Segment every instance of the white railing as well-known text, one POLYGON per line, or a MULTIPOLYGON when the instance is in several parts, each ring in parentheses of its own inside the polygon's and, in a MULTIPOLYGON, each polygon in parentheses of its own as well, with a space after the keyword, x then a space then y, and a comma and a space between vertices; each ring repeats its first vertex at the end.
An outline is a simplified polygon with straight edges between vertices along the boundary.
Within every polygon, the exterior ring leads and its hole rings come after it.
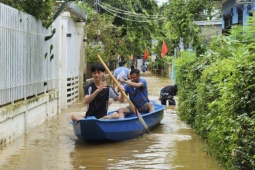
POLYGON ((33 96, 40 94, 52 89, 56 88, 56 61, 53 57, 51 61, 51 55, 55 53, 55 49, 50 50, 50 45, 56 46, 55 37, 47 41, 44 40, 45 37, 51 35, 51 30, 43 27, 40 21, 38 21, 33 17, 10 7, 0 3, 0 106, 33 96))
POLYGON ((79 93, 79 81, 78 77, 71 77, 73 78, 68 78, 67 81, 67 101, 68 105, 69 105, 73 103, 77 100, 78 100, 79 95, 78 91, 79 93))

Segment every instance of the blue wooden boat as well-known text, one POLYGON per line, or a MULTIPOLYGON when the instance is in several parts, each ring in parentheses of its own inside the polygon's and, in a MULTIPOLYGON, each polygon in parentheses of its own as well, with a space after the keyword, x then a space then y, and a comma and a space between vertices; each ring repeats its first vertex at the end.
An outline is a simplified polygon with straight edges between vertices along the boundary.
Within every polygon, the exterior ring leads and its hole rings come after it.
MULTIPOLYGON (((131 114, 122 119, 97 119, 93 116, 87 117, 86 119, 82 119, 76 122, 71 122, 72 126, 73 124, 74 133, 80 140, 91 141, 103 141, 107 140, 114 141, 122 141, 132 139, 142 135, 146 133, 147 131, 139 120, 135 114, 131 114)), ((164 114, 164 110, 165 106, 156 103, 152 101, 154 105, 155 111, 148 113, 140 113, 147 125, 149 130, 153 128, 158 125, 163 118, 164 114)), ((109 112, 110 115, 113 112, 109 112)))

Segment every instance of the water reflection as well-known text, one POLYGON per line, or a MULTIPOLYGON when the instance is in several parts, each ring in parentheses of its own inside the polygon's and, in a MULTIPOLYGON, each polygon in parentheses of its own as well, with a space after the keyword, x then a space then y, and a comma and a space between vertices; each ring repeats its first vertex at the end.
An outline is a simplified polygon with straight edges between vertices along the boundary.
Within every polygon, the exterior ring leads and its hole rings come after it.
MULTIPOLYGON (((58 169, 62 170, 81 169, 104 169, 115 170, 124 169, 128 170, 141 169, 189 169, 196 169, 219 170, 220 168, 214 161, 214 159, 206 154, 203 150, 203 143, 191 128, 178 119, 176 112, 177 107, 169 106, 165 109, 164 117, 160 125, 151 131, 151 134, 147 134, 132 140, 122 142, 100 143, 89 143, 78 140, 73 133, 72 126, 69 124, 71 112, 84 112, 85 108, 81 102, 77 102, 57 116, 32 130, 28 134, 23 136, 0 148, 0 169, 16 170, 21 169, 32 170, 36 169, 41 170, 58 169)), ((150 98, 158 102, 159 90, 163 87, 172 83, 168 78, 157 77, 146 74, 145 77, 148 81, 150 98)), ((110 106, 110 110, 114 110, 117 108, 127 104, 128 103, 120 104, 116 103, 110 106)))

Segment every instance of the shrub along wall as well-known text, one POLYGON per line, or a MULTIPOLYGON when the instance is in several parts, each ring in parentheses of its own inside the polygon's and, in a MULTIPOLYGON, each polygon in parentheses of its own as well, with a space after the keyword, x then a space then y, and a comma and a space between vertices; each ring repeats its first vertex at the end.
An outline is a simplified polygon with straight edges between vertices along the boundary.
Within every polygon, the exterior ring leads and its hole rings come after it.
POLYGON ((255 163, 255 103, 255 38, 254 40, 255 31, 254 18, 249 19, 247 26, 233 28, 229 37, 224 36, 216 37, 211 42, 203 56, 197 56, 191 52, 182 52, 176 62, 176 75, 178 87, 179 107, 179 116, 194 128, 206 141, 206 151, 216 157, 223 166, 227 169, 255 169, 255 163))

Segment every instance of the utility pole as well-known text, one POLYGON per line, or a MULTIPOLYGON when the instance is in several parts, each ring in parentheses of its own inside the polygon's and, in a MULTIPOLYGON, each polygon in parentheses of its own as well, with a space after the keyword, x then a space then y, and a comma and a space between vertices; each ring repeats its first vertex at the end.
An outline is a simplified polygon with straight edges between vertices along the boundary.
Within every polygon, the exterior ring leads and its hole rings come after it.
POLYGON ((99 7, 100 0, 94 0, 94 6, 95 12, 96 10, 99 14, 100 12, 100 5, 99 7))

